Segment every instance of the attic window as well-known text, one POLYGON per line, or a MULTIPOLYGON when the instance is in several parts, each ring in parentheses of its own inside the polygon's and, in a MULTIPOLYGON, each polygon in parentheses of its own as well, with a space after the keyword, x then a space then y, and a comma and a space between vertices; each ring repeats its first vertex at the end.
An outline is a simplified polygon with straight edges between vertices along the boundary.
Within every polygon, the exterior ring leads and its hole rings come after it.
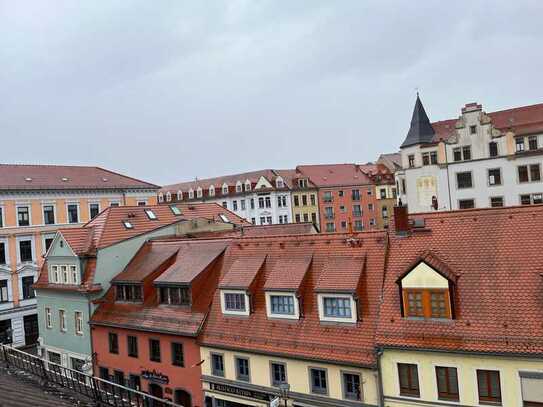
POLYGON ((32 178, 30 177, 26 177, 25 180, 27 182, 31 182, 32 180, 32 178))
POLYGON ((67 182, 69 179, 67 177, 63 177, 62 179, 61 177, 62 182, 67 182))
POLYGON ((102 181, 104 182, 108 182, 108 179, 104 177, 103 179, 102 177, 102 181))
POLYGON ((127 220, 123 220, 123 224, 126 229, 132 229, 134 228, 133 224, 129 221, 127 220))
POLYGON ((226 215, 221 213, 221 214, 218 215, 222 222, 226 223, 230 223, 230 222, 227 216, 226 215))
POLYGON ((182 214, 181 209, 180 209, 176 206, 175 205, 171 205, 170 208, 172 212, 175 216, 178 216, 182 214))
POLYGON ((147 216, 150 220, 157 220, 157 217, 155 213, 150 209, 145 209, 145 212, 147 216))
POLYGON ((178 305, 190 305, 190 295, 188 287, 159 287, 159 296, 161 304, 178 305))
POLYGON ((142 286, 135 284, 116 284, 116 301, 136 302, 140 302, 143 298, 142 293, 142 286))

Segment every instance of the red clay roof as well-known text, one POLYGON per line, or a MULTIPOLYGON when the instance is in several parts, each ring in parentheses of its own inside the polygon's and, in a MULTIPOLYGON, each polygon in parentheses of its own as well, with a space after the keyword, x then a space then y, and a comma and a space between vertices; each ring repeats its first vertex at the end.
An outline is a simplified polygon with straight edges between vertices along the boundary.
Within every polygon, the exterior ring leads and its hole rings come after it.
POLYGON ((308 254, 304 256, 294 257, 270 257, 266 260, 270 269, 270 273, 263 286, 264 290, 273 290, 298 291, 307 274, 312 260, 312 254, 308 254))
MULTIPOLYGON (((537 104, 488 113, 492 121, 492 124, 495 128, 504 132, 511 130, 519 135, 539 132, 543 132, 543 103, 537 104)), ((456 124, 459 119, 450 119, 432 123, 435 132, 434 141, 446 140, 454 133, 456 124)))
POLYGON ((366 185, 373 183, 366 174, 360 170, 360 167, 356 164, 323 164, 321 165, 302 165, 297 167, 296 170, 309 177, 312 183, 319 187, 343 186, 366 185))
POLYGON ((266 258, 266 254, 261 253, 253 256, 243 256, 234 260, 226 274, 222 278, 219 284, 219 288, 248 289, 255 280, 266 258))
POLYGON ((355 292, 358 287, 363 269, 364 263, 364 257, 351 254, 347 256, 341 256, 333 255, 327 258, 323 265, 324 269, 315 285, 315 291, 323 292, 327 291, 338 292, 355 292))
POLYGON ((0 164, 0 190, 16 190, 21 189, 25 190, 48 189, 135 189, 158 189, 159 186, 98 167, 76 166, 36 165, 14 164, 0 164))
POLYGON ((61 229, 58 232, 63 235, 64 240, 68 243, 74 254, 78 256, 92 252, 95 249, 93 244, 93 240, 94 228, 92 227, 86 228, 79 227, 75 228, 71 228, 61 229))
POLYGON ((407 347, 461 351, 512 353, 529 355, 543 354, 543 279, 541 274, 543 269, 543 252, 541 248, 540 231, 543 227, 543 206, 531 206, 496 209, 481 209, 416 215, 425 218, 426 230, 408 237, 391 237, 387 272, 384 289, 384 297, 376 343, 385 346, 407 347), (415 261, 429 253, 436 257, 458 276, 454 289, 454 305, 457 319, 444 321, 407 319, 401 317, 399 291, 396 282, 415 261))
POLYGON ((206 242, 193 241, 193 242, 177 245, 178 251, 175 260, 171 266, 157 278, 155 279, 155 283, 162 284, 170 284, 174 283, 185 284, 189 284, 203 271, 224 252, 228 244, 228 241, 206 242))
POLYGON ((215 295, 199 341, 206 346, 224 347, 251 352, 265 352, 271 354, 326 361, 337 361, 364 366, 375 366, 374 345, 374 336, 377 319, 385 256, 385 232, 378 231, 349 235, 340 234, 236 239, 228 250, 224 262, 223 275, 227 275, 235 261, 241 258, 247 259, 267 255, 271 258, 306 258, 308 252, 314 252, 313 260, 301 288, 302 297, 303 317, 296 321, 288 320, 268 319, 266 312, 264 284, 268 280, 276 281, 282 277, 287 278, 291 270, 275 267, 275 262, 266 260, 261 271, 262 278, 258 278, 251 301, 255 310, 247 317, 228 316, 222 314, 218 290, 215 295), (354 324, 321 323, 319 319, 315 286, 324 273, 332 273, 348 279, 354 269, 357 278, 361 272, 352 268, 341 271, 326 267, 329 256, 365 256, 367 260, 367 273, 363 274, 359 292, 360 320, 354 324), (351 244, 353 235, 363 244, 357 245, 351 244))

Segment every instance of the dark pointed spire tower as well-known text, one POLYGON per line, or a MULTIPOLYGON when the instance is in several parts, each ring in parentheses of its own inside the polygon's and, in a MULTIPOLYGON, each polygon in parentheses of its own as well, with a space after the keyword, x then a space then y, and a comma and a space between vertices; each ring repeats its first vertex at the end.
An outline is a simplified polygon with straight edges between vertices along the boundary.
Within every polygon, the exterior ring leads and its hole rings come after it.
POLYGON ((409 131, 406 138, 400 148, 403 148, 418 144, 432 143, 435 133, 435 132, 426 113, 417 91, 417 97, 412 117, 409 131))

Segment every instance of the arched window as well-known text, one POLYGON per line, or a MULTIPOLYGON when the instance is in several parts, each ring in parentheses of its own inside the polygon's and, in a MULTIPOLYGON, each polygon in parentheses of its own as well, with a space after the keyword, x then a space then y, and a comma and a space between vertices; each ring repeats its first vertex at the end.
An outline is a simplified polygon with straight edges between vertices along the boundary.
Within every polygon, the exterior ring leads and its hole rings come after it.
POLYGON ((170 202, 171 200, 171 193, 168 191, 166 194, 166 201, 170 202))
POLYGON ((246 180, 245 185, 245 189, 246 191, 250 191, 251 189, 251 182, 248 180, 246 180))
POLYGON ((224 195, 228 194, 229 190, 228 192, 228 186, 225 182, 222 187, 222 194, 224 195))
POLYGON ((177 200, 179 201, 183 200, 183 194, 181 190, 178 190, 177 193, 177 200))
POLYGON ((276 187, 279 188, 284 188, 284 182, 282 178, 280 177, 279 176, 276 180, 276 187))
POLYGON ((164 197, 162 192, 161 191, 158 195, 158 202, 162 202, 164 201, 164 197))
POLYGON ((237 181, 236 186, 236 192, 238 193, 242 192, 242 183, 239 181, 237 181))
POLYGON ((190 188, 188 192, 189 198, 189 199, 193 199, 194 197, 194 192, 192 188, 190 188))
POLYGON ((213 185, 212 184, 209 188, 209 196, 215 196, 215 189, 213 185))
POLYGON ((197 190, 197 197, 200 198, 203 196, 203 191, 201 187, 198 187, 197 190))

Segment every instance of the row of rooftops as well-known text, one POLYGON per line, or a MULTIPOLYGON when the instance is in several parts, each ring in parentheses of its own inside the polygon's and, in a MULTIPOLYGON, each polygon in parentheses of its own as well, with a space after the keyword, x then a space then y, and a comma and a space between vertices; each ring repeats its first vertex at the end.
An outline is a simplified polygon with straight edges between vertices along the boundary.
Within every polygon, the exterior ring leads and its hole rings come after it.
POLYGON ((374 366, 376 347, 398 347, 487 353, 494 352, 532 356, 543 354, 543 255, 538 234, 543 224, 543 206, 480 209, 415 215, 424 219, 424 227, 412 229, 408 234, 374 231, 349 234, 288 235, 249 237, 238 236, 192 239, 166 239, 147 242, 122 273, 113 279, 111 288, 101 301, 92 319, 91 324, 193 336, 203 345, 370 366, 374 366), (421 261, 449 281, 454 318, 450 319, 406 318, 402 309, 401 280, 421 261), (354 318, 347 323, 322 319, 321 295, 348 296, 355 304, 354 318), (297 318, 272 318, 267 310, 270 293, 292 293, 300 307, 297 318), (183 306, 163 305, 159 296, 159 287, 183 287, 191 292, 191 304, 183 306), (115 302, 116 285, 137 284, 143 286, 144 296, 142 303, 115 302), (247 295, 247 312, 232 315, 225 311, 224 295, 231 292, 247 295))

